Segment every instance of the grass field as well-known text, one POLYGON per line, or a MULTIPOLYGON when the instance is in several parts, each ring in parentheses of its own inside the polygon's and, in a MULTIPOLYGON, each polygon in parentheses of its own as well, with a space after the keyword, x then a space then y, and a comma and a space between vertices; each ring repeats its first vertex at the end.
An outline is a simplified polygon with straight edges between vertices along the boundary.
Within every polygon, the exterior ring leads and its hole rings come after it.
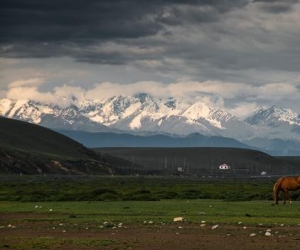
MULTIPOLYGON (((168 177, 143 177, 135 176, 131 177, 113 176, 86 176, 82 177, 78 176, 13 176, 10 178, 2 175, 0 185, 0 201, 21 201, 26 202, 31 201, 35 202, 56 201, 125 201, 129 200, 142 201, 156 201, 168 199, 217 199, 229 201, 271 200, 274 180, 270 178, 244 179, 225 179, 168 177)), ((294 201, 299 197, 293 197, 294 201)))
MULTIPOLYGON (((272 202, 268 201, 226 202, 218 200, 209 200, 198 199, 194 200, 172 200, 150 201, 124 201, 102 202, 43 202, 39 203, 33 202, 0 202, 0 213, 21 213, 28 214, 27 220, 38 221, 39 217, 29 215, 38 215, 47 214, 47 220, 73 224, 81 224, 90 223, 94 225, 103 225, 104 222, 109 222, 111 225, 120 223, 129 224, 142 224, 152 222, 156 224, 165 223, 172 223, 174 217, 181 216, 185 218, 187 223, 200 223, 204 221, 209 224, 223 223, 232 224, 242 223, 250 225, 257 225, 262 224, 266 226, 274 226, 275 224, 296 225, 300 225, 300 217, 299 219, 300 206, 300 202, 295 202, 291 205, 274 206, 272 202)), ((2 225, 17 223, 18 219, 7 221, 1 221, 2 225)))
MULTIPOLYGON (((58 178, 38 176, 13 176, 14 180, 3 177, 0 186, 0 213, 8 212, 27 213, 48 213, 50 219, 61 218, 68 220, 82 220, 111 221, 117 221, 127 223, 141 223, 149 220, 166 223, 176 216, 183 216, 190 222, 199 222, 203 220, 211 222, 234 223, 241 221, 248 223, 281 223, 296 224, 300 223, 298 219, 300 208, 295 201, 296 205, 272 206, 272 189, 274 181, 268 178, 261 179, 239 179, 219 180, 184 178, 136 177, 88 177, 75 179, 79 177, 68 177, 58 178)), ((294 200, 298 199, 298 192, 294 192, 292 196, 294 200)))
POLYGON ((300 201, 294 201, 292 205, 275 205, 271 199, 262 197, 270 197, 273 181, 269 179, 249 180, 209 180, 170 178, 105 177, 83 178, 78 179, 71 177, 41 179, 33 176, 14 178, 14 182, 8 177, 2 179, 0 187, 0 249, 149 249, 219 249, 224 243, 230 244, 234 243, 234 249, 244 243, 250 249, 257 249, 258 245, 267 250, 274 248, 274 244, 281 244, 279 249, 293 249, 298 242, 298 229, 300 225, 300 201), (185 222, 173 223, 174 217, 185 217, 185 222), (265 239, 266 230, 270 230, 274 239, 265 239), (208 198, 199 198, 204 194, 210 197, 223 197, 219 199, 208 198), (73 200, 85 194, 88 199, 73 200), (108 199, 103 199, 98 197, 105 194, 108 199), (65 197, 63 201, 54 197, 65 197), (195 244, 185 245, 192 240, 195 244), (212 230, 217 224, 218 230, 212 230), (107 194, 114 194, 113 199, 107 194), (149 196, 158 198, 150 200, 149 196), (227 199, 224 194, 232 198, 227 199), (95 195, 88 196, 89 192, 95 195), (256 234, 255 238, 249 237, 256 234))

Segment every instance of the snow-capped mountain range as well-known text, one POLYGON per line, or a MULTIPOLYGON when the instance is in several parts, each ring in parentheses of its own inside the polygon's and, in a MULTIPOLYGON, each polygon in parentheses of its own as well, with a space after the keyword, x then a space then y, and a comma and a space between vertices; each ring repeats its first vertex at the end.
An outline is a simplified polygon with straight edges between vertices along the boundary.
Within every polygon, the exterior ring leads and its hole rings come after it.
POLYGON ((216 136, 233 138, 239 141, 255 147, 258 140, 279 140, 296 142, 300 144, 300 115, 291 110, 273 106, 266 109, 259 109, 251 116, 243 120, 222 109, 213 109, 202 103, 195 103, 188 106, 173 98, 163 99, 158 99, 146 94, 138 94, 133 96, 115 96, 102 101, 88 100, 79 100, 74 97, 67 101, 62 98, 63 104, 57 104, 42 102, 38 102, 31 100, 18 100, 0 99, 0 115, 7 117, 26 121, 57 130, 74 130, 92 132, 121 132, 141 134, 166 134, 176 136, 186 136, 193 133, 199 133, 206 136, 216 136))

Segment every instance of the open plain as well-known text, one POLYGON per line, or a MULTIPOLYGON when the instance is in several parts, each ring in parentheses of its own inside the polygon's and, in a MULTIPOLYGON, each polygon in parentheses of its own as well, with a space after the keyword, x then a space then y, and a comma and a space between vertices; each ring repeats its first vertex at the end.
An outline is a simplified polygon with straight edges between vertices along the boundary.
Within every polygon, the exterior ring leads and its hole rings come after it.
POLYGON ((300 209, 300 202, 295 202, 291 205, 283 205, 275 206, 272 201, 246 201, 228 202, 220 200, 195 199, 191 200, 173 200, 147 201, 112 201, 48 202, 0 202, 0 249, 7 249, 97 249, 141 249, 145 250, 164 249, 231 249, 263 249, 269 250, 278 249, 295 249, 299 246, 300 236, 300 220, 298 216, 300 209), (185 221, 173 222, 174 218, 179 216, 183 217, 185 221))

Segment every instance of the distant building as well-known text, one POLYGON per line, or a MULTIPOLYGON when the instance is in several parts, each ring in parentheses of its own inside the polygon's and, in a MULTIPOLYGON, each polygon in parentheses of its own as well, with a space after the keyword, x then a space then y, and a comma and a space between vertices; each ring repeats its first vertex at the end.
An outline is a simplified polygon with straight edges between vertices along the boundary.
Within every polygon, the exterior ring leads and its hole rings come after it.
POLYGON ((220 170, 229 170, 230 168, 230 166, 224 163, 225 164, 221 164, 219 167, 220 170))

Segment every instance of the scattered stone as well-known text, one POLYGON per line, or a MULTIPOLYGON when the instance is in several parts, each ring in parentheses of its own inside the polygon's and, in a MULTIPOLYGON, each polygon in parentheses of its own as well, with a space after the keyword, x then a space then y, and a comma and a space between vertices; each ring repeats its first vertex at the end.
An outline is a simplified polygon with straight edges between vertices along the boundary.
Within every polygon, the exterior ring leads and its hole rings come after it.
POLYGON ((265 236, 271 236, 272 234, 271 233, 271 229, 267 229, 265 233, 265 236))
POLYGON ((219 225, 216 225, 212 226, 212 228, 213 230, 219 227, 219 225))
POLYGON ((186 220, 182 217, 175 217, 173 220, 173 222, 183 222, 186 220))
POLYGON ((271 232, 267 232, 269 231, 265 232, 265 236, 271 236, 271 232))

